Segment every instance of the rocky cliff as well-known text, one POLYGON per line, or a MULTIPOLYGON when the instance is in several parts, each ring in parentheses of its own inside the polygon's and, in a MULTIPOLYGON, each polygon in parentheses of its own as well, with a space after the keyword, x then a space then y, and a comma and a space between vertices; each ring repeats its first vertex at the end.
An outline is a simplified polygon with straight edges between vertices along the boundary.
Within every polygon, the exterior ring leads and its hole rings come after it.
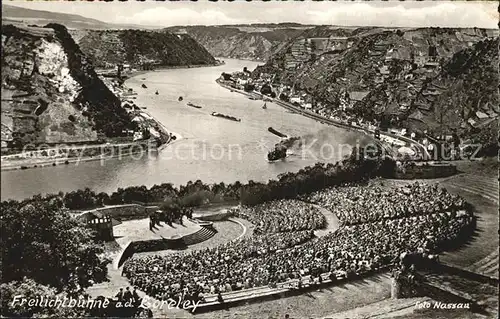
POLYGON ((419 130, 434 130, 439 134, 457 128, 468 134, 469 128, 479 123, 476 112, 481 110, 491 121, 499 113, 492 105, 499 103, 495 84, 498 65, 498 34, 495 30, 430 28, 420 29, 397 29, 375 28, 341 29, 330 27, 319 27, 307 31, 284 45, 282 50, 273 55, 265 65, 256 69, 252 76, 257 77, 262 73, 275 74, 274 82, 292 87, 295 95, 306 93, 315 97, 315 102, 327 114, 342 112, 374 122, 415 128, 419 130))
POLYGON ((98 140, 102 136, 113 137, 123 135, 125 130, 136 128, 129 116, 120 106, 120 101, 104 84, 97 76, 92 65, 70 36, 65 27, 55 24, 51 24, 44 27, 17 27, 10 25, 2 25, 2 98, 1 102, 2 147, 20 148, 29 144, 49 143, 90 142, 98 140))
POLYGON ((251 25, 229 26, 198 26, 174 27, 166 29, 171 32, 188 34, 207 49, 214 57, 221 57, 265 61, 273 54, 281 49, 283 44, 302 33, 309 26, 293 25, 251 25))
POLYGON ((112 67, 119 63, 139 66, 147 63, 151 63, 161 66, 208 65, 212 65, 217 62, 210 53, 194 39, 186 34, 174 34, 167 32, 163 32, 140 30, 109 30, 105 31, 91 30, 87 30, 82 35, 82 31, 78 31, 79 44, 83 52, 88 55, 95 67, 112 67))

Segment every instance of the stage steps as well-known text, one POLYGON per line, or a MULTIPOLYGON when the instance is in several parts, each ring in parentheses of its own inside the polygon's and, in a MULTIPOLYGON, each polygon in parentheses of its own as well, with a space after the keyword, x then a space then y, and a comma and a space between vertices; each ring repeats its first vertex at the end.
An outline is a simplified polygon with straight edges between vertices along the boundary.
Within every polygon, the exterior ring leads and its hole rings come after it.
POLYGON ((202 228, 196 232, 192 234, 183 237, 184 244, 188 246, 196 244, 207 240, 214 236, 217 232, 212 226, 202 226, 202 228))

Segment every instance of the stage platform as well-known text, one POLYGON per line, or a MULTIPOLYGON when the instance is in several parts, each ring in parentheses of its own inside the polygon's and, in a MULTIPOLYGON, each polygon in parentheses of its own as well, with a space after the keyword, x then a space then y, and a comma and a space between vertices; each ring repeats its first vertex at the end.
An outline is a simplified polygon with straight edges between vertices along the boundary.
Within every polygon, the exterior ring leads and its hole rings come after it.
POLYGON ((149 223, 150 219, 146 218, 135 220, 124 221, 120 224, 113 227, 113 231, 115 239, 120 245, 131 242, 138 241, 156 240, 163 239, 174 239, 195 233, 203 228, 185 217, 183 219, 183 225, 181 225, 174 223, 172 227, 162 221, 160 226, 155 226, 152 231, 149 228, 149 223))

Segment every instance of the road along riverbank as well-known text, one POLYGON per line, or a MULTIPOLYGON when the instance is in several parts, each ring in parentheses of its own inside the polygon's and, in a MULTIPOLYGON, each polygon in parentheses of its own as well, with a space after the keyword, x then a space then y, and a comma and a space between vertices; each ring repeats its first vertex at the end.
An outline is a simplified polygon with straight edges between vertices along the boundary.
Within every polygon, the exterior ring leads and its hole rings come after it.
MULTIPOLYGON (((268 99, 276 104, 296 113, 324 123, 348 130, 354 130, 362 132, 369 135, 374 135, 375 131, 369 129, 364 127, 345 124, 331 119, 301 108, 289 103, 280 100, 276 98, 265 96, 266 99, 268 99)), ((389 140, 394 140, 401 141, 405 145, 410 147, 414 146, 418 151, 419 157, 423 159, 430 159, 431 157, 424 145, 423 145, 418 142, 406 137, 393 134, 386 132, 380 132, 381 139, 389 140)), ((233 92, 239 93, 252 98, 258 97, 261 99, 265 98, 262 94, 255 92, 247 92, 230 86, 217 79, 216 82, 221 86, 233 92)))
MULTIPOLYGON (((35 150, 28 150, 18 153, 1 156, 1 171, 41 168, 50 166, 67 165, 71 163, 77 163, 93 161, 102 161, 112 159, 121 159, 146 152, 161 150, 169 144, 183 138, 180 134, 171 131, 150 113, 143 109, 134 112, 131 116, 140 117, 147 129, 152 128, 159 133, 159 138, 145 139, 127 142, 115 142, 111 141, 103 143, 93 144, 80 143, 71 145, 62 143, 55 146, 41 145, 35 150)), ((131 96, 137 96, 137 92, 130 92, 126 86, 119 87, 115 84, 108 83, 112 91, 119 96, 122 102, 129 101, 131 96)))
POLYGON ((155 140, 148 140, 135 142, 114 144, 108 143, 103 144, 76 146, 62 144, 54 147, 41 150, 21 152, 21 153, 2 156, 1 163, 1 171, 21 170, 46 167, 72 164, 76 163, 77 165, 82 162, 99 161, 104 161, 112 159, 121 159, 149 151, 156 152, 157 148, 157 144, 155 140))

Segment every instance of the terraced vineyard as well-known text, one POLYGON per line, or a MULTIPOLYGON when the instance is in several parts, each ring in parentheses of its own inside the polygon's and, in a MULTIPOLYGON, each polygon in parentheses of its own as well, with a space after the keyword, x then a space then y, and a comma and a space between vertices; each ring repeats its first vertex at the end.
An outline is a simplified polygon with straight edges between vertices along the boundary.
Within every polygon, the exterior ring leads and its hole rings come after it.
POLYGON ((448 253, 443 256, 442 260, 467 269, 471 271, 498 278, 499 260, 498 246, 499 242, 498 237, 498 214, 499 192, 498 181, 492 174, 491 177, 479 176, 472 173, 468 173, 450 178, 442 182, 442 185, 447 188, 450 192, 454 192, 462 196, 475 207, 476 213, 478 217, 476 235, 467 246, 457 251, 448 253))

